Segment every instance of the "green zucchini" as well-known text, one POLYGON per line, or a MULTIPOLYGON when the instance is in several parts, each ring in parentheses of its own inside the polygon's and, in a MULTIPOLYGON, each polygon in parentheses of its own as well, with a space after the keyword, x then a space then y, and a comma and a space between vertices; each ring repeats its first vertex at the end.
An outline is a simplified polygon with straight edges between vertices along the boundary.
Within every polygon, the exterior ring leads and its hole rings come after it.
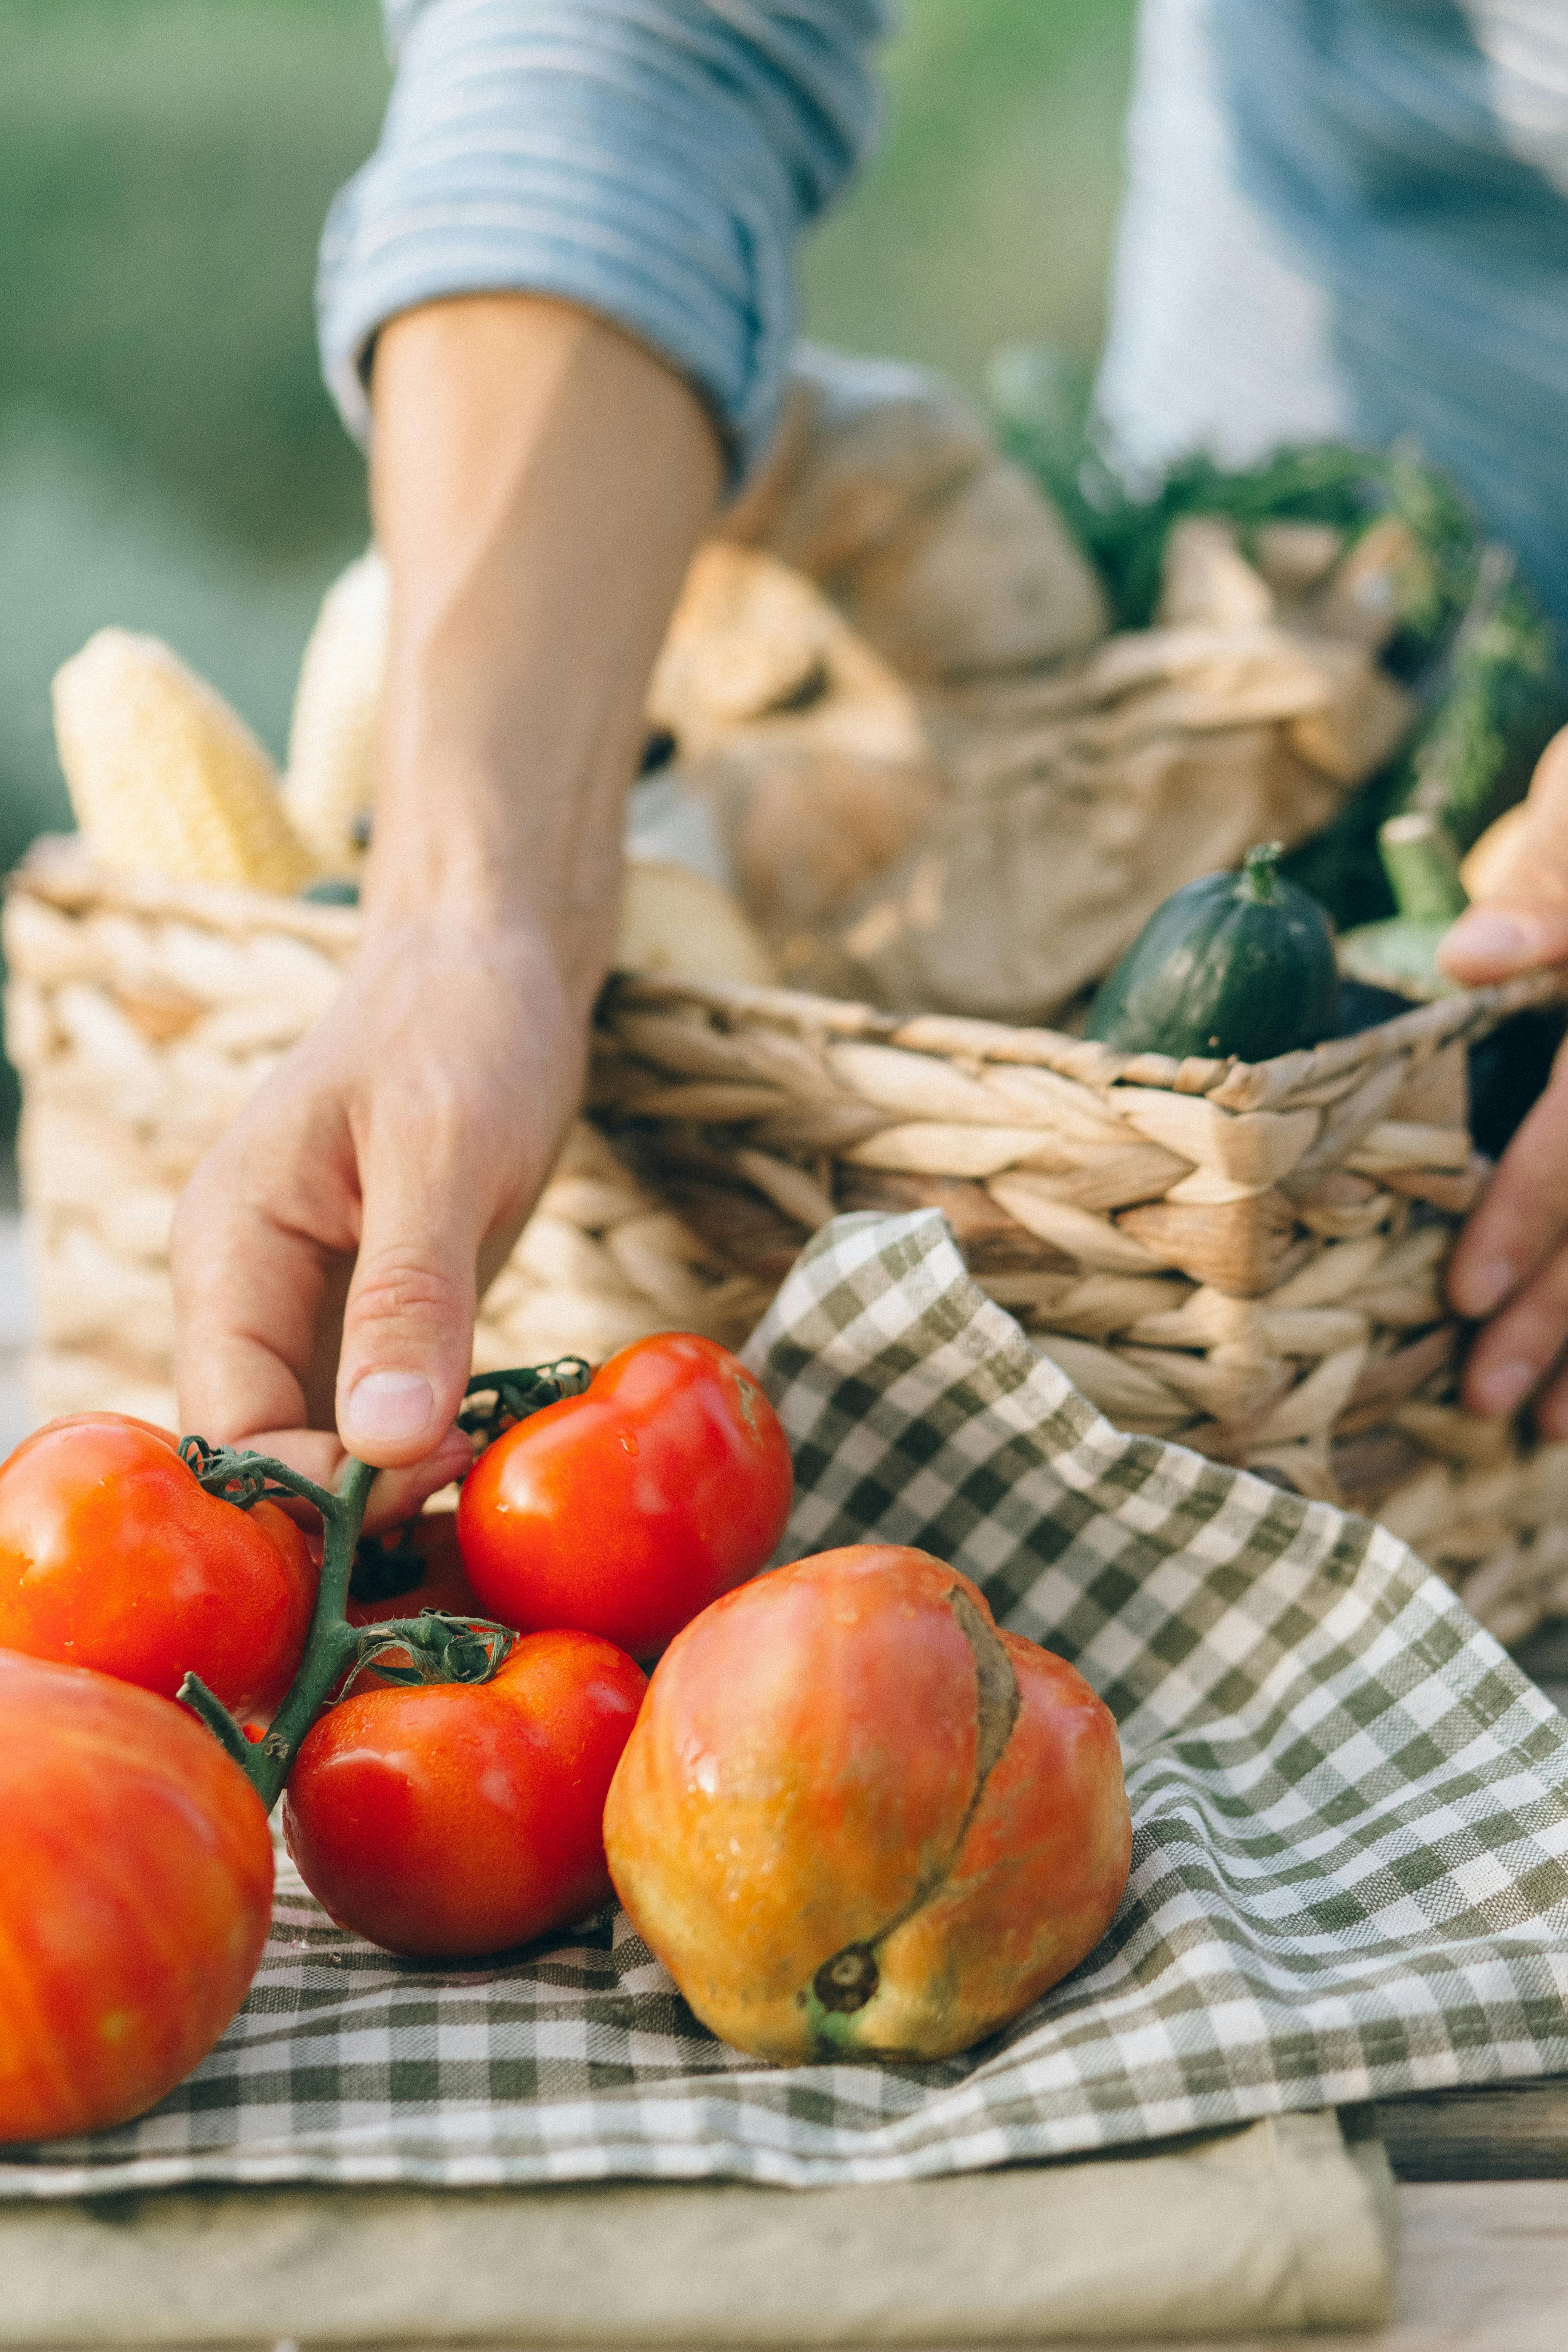
POLYGON ((1427 811, 1413 811, 1388 820, 1378 829, 1377 848, 1398 910, 1394 917, 1352 929, 1342 935, 1339 945, 1340 967, 1345 977, 1397 991, 1408 999, 1423 1003, 1460 990, 1438 965, 1437 950, 1449 928, 1468 903, 1458 872, 1458 855, 1445 827, 1427 811))
POLYGON ((1331 925, 1316 901, 1277 872, 1282 845, 1271 843, 1250 849, 1241 869, 1206 876, 1177 890, 1154 913, 1095 996, 1087 1029, 1089 1037, 1130 1051, 1261 1060, 1317 1043, 1335 1031, 1338 1012, 1339 980, 1331 925))

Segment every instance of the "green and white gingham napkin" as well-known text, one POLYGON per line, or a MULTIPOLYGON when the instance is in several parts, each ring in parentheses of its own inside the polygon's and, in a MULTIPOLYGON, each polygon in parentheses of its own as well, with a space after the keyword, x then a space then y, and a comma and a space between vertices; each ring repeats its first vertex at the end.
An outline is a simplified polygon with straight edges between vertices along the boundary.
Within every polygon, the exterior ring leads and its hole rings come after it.
POLYGON ((230 2033, 188 2082, 136 2126, 0 2161, 0 2194, 56 2196, 203 2181, 489 2184, 729 2178, 796 2186, 910 2179, 1128 2144, 1261 2116, 1568 2069, 1568 1727, 1447 1590, 1389 1534, 1155 1440, 1119 1434, 971 1284, 941 1217, 841 1217, 804 1255, 750 1349, 789 1431, 800 1482, 785 1556, 871 1537, 922 1546, 970 1573, 1004 1622, 1072 1658, 1120 1719, 1136 1828, 1131 1881, 1112 1930, 1079 1970, 996 2038, 956 2062, 774 2070, 735 2054, 700 2028, 621 1914, 606 1913, 564 1943, 468 1969, 394 1960, 333 1928, 286 1867, 266 1962, 230 2033))

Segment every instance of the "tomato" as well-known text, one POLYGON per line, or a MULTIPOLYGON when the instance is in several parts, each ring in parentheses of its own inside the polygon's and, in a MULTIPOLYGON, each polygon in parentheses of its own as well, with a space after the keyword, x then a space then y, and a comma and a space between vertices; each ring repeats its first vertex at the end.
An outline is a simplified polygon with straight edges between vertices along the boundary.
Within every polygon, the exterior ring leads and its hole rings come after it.
POLYGON ((270 1913, 273 1854, 263 1805, 249 1782, 200 1723, 171 1702, 93 1672, 0 1652, 0 2142, 45 2139, 107 2127, 139 2115, 174 2087, 216 2042, 243 2000, 265 1945, 270 1913))
POLYGON ((173 1698, 186 1671, 195 1672, 234 1712, 266 1711, 281 1697, 301 1654, 314 1601, 316 1576, 304 1535, 273 1502, 260 1502, 247 1511, 202 1489, 170 1433, 128 1417, 106 1413, 73 1416, 44 1426, 0 1465, 0 1645, 44 1658, 87 1665, 173 1698))
POLYGON ((631 1659, 605 1641, 575 1632, 553 1631, 520 1640, 489 1682, 359 1687, 327 1711, 306 1736, 289 1779, 282 1810, 285 1841, 303 1879, 336 1921, 389 1950, 412 1955, 476 1958, 553 1932, 611 1899, 601 1831, 605 1794, 639 1707, 647 1680, 631 1659))
POLYGON ((431 1609, 458 1617, 481 1618, 486 1614, 465 1572, 457 1537, 456 1513, 425 1513, 383 1537, 363 1539, 346 1611, 347 1621, 357 1627, 419 1614, 431 1609), (411 1561, 405 1565, 406 1554, 416 1554, 417 1567, 411 1561), (373 1597, 355 1597, 371 1588, 373 1597))
POLYGON ((783 2063, 826 2056, 948 2057, 997 2029, 1086 1958, 1113 1918, 1129 1874, 1131 1831, 1115 1724, 1106 1706, 1070 1664, 994 1623, 984 1595, 967 1578, 926 1554, 902 1547, 863 1544, 804 1559, 722 1598, 679 1634, 660 1661, 605 1803, 605 1848, 616 1887, 634 1924, 705 2023, 741 2050, 783 2063))
POLYGON ((635 1343, 607 1360, 581 1395, 560 1402, 513 1426, 482 1454, 462 1486, 458 1517, 463 1559, 475 1591, 491 1616, 528 1630, 568 1625, 599 1633, 639 1657, 658 1653, 700 1609, 763 1568, 784 1531, 792 1497, 793 1472, 784 1433, 761 1389, 738 1360, 716 1343, 689 1334, 663 1334, 635 1343))

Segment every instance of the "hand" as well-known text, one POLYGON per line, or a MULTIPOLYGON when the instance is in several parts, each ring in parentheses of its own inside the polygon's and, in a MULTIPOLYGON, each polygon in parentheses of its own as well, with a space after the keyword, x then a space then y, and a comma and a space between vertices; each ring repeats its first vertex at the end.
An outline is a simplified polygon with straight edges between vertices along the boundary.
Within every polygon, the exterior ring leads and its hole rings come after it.
POLYGON ((363 944, 330 1013, 281 1063, 186 1188, 173 1234, 177 1372, 184 1425, 216 1442, 258 1443, 325 1485, 349 1451, 381 1468, 367 1527, 405 1517, 472 1458, 452 1422, 468 1370, 476 1297, 531 1209, 579 1096, 587 1022, 614 945, 625 798, 641 744, 646 682, 684 572, 720 488, 720 453, 709 417, 691 388, 638 344, 569 305, 504 295, 436 302, 401 315, 377 339, 372 498, 394 588, 374 843, 365 878, 363 944))
MULTIPOLYGON (((1471 1349, 1464 1377, 1464 1400, 1470 1410, 1486 1418, 1506 1416, 1535 1391, 1541 1431, 1550 1437, 1568 1437, 1568 1375, 1560 1363, 1568 1337, 1568 1054, 1558 1055, 1550 1083, 1510 1144, 1489 1192, 1467 1225, 1449 1267, 1449 1297, 1459 1313, 1488 1320, 1471 1349)), ((1498 981, 1521 971, 1568 961, 1568 733, 1565 729, 1542 754, 1524 805, 1487 868, 1474 905, 1451 929, 1441 954, 1446 970, 1470 986, 1498 981)))
POLYGON ((470 1447, 453 1424, 470 1363, 477 1284, 501 1262, 546 1176, 580 1094, 588 1003, 569 994, 546 941, 532 934, 488 932, 444 911, 373 929, 334 1007, 263 1085, 188 1186, 178 1209, 173 1245, 183 1423, 216 1442, 242 1442, 279 1455, 322 1485, 335 1485, 347 1451, 388 1469, 374 1489, 369 1526, 394 1524, 469 1466, 470 1447))

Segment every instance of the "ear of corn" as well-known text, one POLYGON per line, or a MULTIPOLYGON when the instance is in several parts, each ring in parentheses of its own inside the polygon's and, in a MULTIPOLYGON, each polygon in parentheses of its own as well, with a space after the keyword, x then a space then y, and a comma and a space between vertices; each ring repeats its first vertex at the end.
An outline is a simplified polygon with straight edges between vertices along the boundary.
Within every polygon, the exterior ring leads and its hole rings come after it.
POLYGON ((155 874, 171 880, 237 884, 291 894, 310 877, 313 861, 289 824, 268 753, 225 699, 156 638, 106 627, 55 674, 53 695, 58 751, 79 828, 98 859, 124 872, 155 874))
POLYGON ((328 871, 351 877, 362 863, 365 824, 374 805, 378 719, 385 665, 390 601, 390 581, 383 558, 373 549, 343 572, 327 592, 304 656, 293 709, 284 803, 295 829, 328 871))

